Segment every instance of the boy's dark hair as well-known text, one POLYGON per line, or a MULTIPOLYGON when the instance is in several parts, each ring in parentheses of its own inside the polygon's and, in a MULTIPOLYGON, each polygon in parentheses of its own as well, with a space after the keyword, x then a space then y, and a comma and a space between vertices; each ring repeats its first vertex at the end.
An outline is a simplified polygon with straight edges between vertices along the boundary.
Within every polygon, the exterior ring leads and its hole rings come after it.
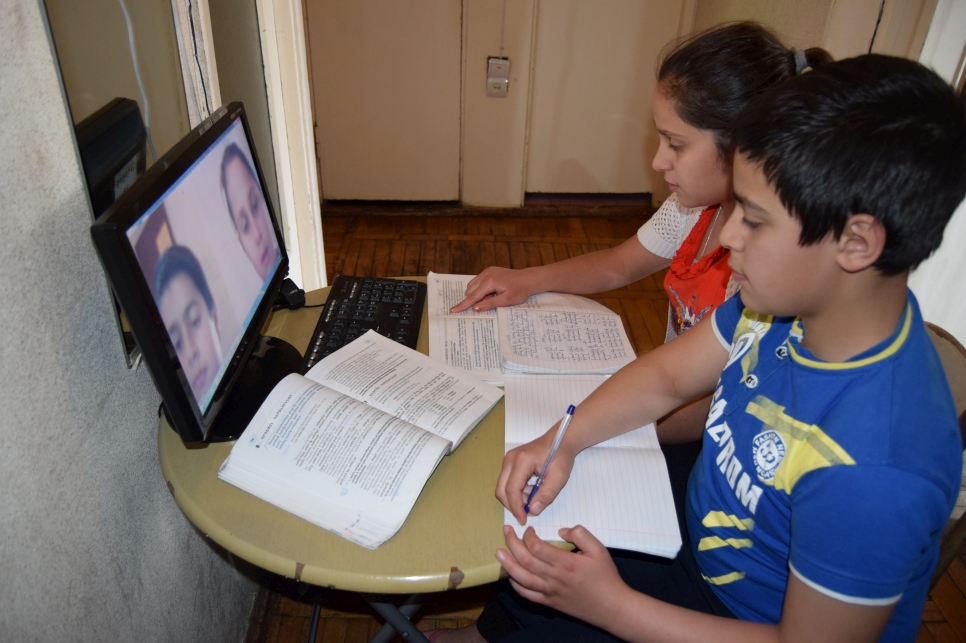
POLYGON ((231 162, 239 158, 257 186, 259 181, 254 169, 246 154, 241 149, 237 143, 231 143, 225 149, 222 160, 220 174, 221 184, 226 196, 226 202, 233 225, 236 226, 235 221, 230 202, 227 198, 227 193, 226 176, 227 168, 231 162))
POLYGON ((773 88, 749 103, 736 122, 733 137, 735 151, 760 166, 787 210, 802 223, 800 245, 815 244, 830 235, 840 236, 850 215, 862 213, 872 214, 886 229, 886 244, 874 267, 889 276, 913 269, 941 244, 944 227, 966 194, 966 107, 962 98, 934 72, 908 59, 873 54, 831 63, 773 88))
POLYGON ((214 303, 212 295, 200 264, 195 256, 187 247, 175 245, 168 248, 160 257, 155 268, 155 295, 159 303, 170 282, 178 275, 183 274, 189 277, 201 295, 210 314, 213 310, 214 303))
POLYGON ((755 22, 736 22, 717 26, 667 46, 659 58, 657 80, 666 97, 674 103, 678 115, 687 123, 699 129, 713 131, 721 159, 730 160, 730 135, 735 119, 748 101, 766 89, 796 75, 804 67, 816 67, 831 60, 830 54, 819 47, 799 52, 787 49, 770 30, 755 22))

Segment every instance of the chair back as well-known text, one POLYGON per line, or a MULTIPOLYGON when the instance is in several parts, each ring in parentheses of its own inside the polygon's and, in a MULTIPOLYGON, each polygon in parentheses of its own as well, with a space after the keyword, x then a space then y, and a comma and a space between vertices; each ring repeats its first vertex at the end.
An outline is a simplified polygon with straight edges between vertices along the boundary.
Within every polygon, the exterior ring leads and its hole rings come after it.
MULTIPOLYGON (((966 348, 944 329, 927 322, 927 331, 938 353, 953 396, 956 411, 958 415, 962 444, 966 446, 966 348)), ((930 581, 930 591, 941 580, 951 562, 966 549, 966 512, 945 532, 941 542, 939 559, 930 581)))
POLYGON ((966 445, 966 348, 950 334, 940 327, 927 322, 927 332, 938 353, 952 393, 955 406, 959 419, 960 430, 964 445, 966 445))

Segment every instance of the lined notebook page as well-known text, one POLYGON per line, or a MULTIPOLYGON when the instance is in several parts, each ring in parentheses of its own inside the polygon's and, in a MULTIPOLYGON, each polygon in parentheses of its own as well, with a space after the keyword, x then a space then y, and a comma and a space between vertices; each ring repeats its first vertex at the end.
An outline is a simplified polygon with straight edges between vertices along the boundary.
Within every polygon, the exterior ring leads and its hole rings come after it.
MULTIPOLYGON (((577 458, 569 482, 550 506, 539 516, 528 517, 528 523, 542 539, 559 541, 558 529, 582 524, 608 547, 633 550, 672 558, 679 552, 681 542, 665 460, 659 446, 653 425, 648 425, 583 451, 577 458)), ((524 376, 507 374, 505 378, 506 430, 506 451, 537 438, 561 419, 569 404, 577 405, 607 378, 602 375, 554 375, 524 376)), ((505 510, 505 524, 513 526, 520 537, 526 527, 521 527, 509 511, 505 510)))

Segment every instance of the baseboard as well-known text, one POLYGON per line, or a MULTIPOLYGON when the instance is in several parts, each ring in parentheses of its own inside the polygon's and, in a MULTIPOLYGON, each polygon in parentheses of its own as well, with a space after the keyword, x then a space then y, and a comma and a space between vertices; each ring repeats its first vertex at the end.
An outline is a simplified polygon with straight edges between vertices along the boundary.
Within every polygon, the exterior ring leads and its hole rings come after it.
POLYGON ((366 216, 393 217, 513 217, 524 218, 547 217, 637 217, 644 220, 655 211, 651 204, 638 200, 590 200, 582 199, 577 201, 558 200, 551 203, 541 202, 510 208, 479 207, 465 206, 457 202, 349 201, 324 201, 321 210, 321 219, 341 217, 366 216))

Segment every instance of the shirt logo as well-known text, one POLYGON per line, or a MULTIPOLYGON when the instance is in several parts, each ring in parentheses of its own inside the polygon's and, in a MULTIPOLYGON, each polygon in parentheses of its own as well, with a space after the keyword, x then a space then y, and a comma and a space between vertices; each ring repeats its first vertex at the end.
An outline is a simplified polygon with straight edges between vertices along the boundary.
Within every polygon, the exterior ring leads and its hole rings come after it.
POLYGON ((735 339, 732 344, 730 356, 725 368, 726 369, 747 353, 752 347, 757 336, 754 332, 749 332, 743 334, 735 339))
POLYGON ((786 446, 780 434, 774 430, 769 430, 756 435, 753 441, 753 458, 758 478, 765 482, 773 479, 777 469, 786 454, 786 446))

